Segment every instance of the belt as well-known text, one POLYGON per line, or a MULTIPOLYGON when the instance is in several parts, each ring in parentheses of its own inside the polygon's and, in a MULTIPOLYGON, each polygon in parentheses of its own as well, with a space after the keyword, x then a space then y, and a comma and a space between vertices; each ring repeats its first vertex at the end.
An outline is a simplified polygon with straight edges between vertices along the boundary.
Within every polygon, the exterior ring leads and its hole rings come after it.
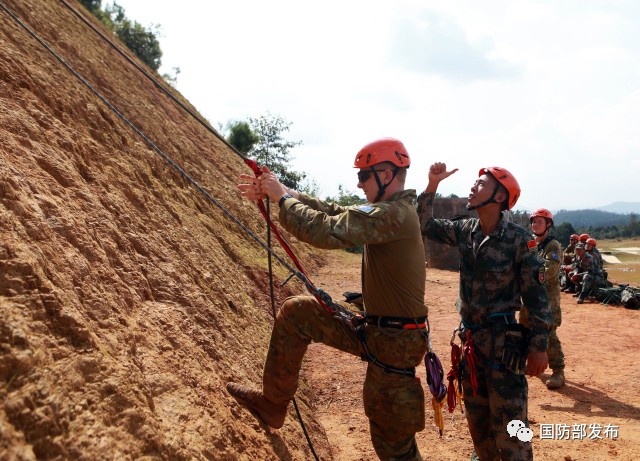
POLYGON ((463 319, 461 319, 461 323, 464 330, 470 330, 473 332, 480 330, 480 329, 489 328, 493 325, 508 324, 516 323, 515 316, 515 312, 502 312, 500 313, 495 313, 488 315, 486 319, 482 322, 477 324, 470 324, 463 319))
POLYGON ((423 329, 428 327, 426 316, 414 318, 401 317, 379 316, 372 316, 366 315, 363 319, 364 323, 384 328, 411 329, 423 329))

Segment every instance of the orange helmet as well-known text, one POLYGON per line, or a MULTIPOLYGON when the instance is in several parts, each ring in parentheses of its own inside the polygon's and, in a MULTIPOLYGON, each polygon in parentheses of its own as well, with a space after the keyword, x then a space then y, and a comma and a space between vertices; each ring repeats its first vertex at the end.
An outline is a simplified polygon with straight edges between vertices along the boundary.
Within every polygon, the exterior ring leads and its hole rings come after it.
POLYGON ((515 177, 506 169, 499 167, 488 167, 480 169, 478 176, 481 176, 486 173, 492 175, 507 191, 508 195, 506 209, 510 209, 514 207, 520 195, 521 189, 515 177))
POLYGON ((540 208, 531 213, 530 217, 530 221, 531 220, 536 217, 542 217, 547 219, 553 221, 553 217, 552 213, 548 210, 543 208, 540 208))
POLYGON ((390 162, 400 168, 405 168, 410 166, 410 157, 404 145, 399 140, 392 138, 382 138, 365 145, 357 154, 354 163, 354 168, 366 168, 384 162, 390 162))
POLYGON ((579 241, 584 243, 590 238, 588 234, 584 233, 586 234, 581 234, 579 237, 579 241))
POLYGON ((570 240, 574 240, 578 241, 579 240, 579 236, 577 234, 573 234, 570 236, 570 240))
POLYGON ((588 238, 586 241, 587 244, 590 244, 594 246, 595 248, 597 245, 597 241, 593 238, 588 238))

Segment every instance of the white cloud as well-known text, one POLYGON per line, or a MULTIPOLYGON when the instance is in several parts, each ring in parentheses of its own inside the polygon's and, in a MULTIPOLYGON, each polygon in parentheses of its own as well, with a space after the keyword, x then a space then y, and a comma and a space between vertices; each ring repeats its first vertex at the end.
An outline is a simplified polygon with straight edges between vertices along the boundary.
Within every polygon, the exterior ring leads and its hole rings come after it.
POLYGON ((162 24, 163 70, 179 65, 178 89, 215 124, 270 112, 293 122, 291 138, 305 143, 297 149, 294 167, 315 176, 325 194, 335 195, 339 184, 355 190, 355 175, 350 165, 357 150, 375 137, 392 136, 402 139, 413 157, 408 186, 420 189, 425 185, 427 168, 440 159, 461 170, 441 185, 441 193, 466 196, 480 166, 500 165, 514 172, 524 190, 519 204, 526 208, 580 208, 601 206, 619 200, 639 200, 640 186, 637 179, 640 137, 636 128, 640 108, 640 4, 631 1, 589 2, 575 0, 553 1, 462 0, 454 2, 398 0, 300 2, 291 0, 216 2, 183 1, 179 7, 166 0, 119 0, 129 16, 145 24, 162 24))

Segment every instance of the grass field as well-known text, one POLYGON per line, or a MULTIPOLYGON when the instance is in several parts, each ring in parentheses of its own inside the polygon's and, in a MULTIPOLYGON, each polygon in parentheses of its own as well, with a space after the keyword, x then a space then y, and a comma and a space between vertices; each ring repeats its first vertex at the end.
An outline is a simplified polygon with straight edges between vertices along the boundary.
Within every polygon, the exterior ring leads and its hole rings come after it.
POLYGON ((609 280, 613 283, 631 284, 640 288, 640 238, 632 238, 630 239, 599 240, 597 246, 601 253, 615 256, 622 262, 619 264, 613 264, 605 263, 605 267, 609 275, 609 280))

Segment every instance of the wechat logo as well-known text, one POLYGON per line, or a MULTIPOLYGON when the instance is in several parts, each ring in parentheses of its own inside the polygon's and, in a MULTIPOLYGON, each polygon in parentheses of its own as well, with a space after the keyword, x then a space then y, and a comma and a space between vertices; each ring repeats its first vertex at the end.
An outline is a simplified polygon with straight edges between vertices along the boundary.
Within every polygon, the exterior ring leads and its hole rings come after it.
POLYGON ((518 420, 512 420, 507 426, 507 431, 511 437, 516 437, 522 442, 530 442, 533 438, 533 431, 529 428, 525 427, 525 425, 522 421, 518 420))

